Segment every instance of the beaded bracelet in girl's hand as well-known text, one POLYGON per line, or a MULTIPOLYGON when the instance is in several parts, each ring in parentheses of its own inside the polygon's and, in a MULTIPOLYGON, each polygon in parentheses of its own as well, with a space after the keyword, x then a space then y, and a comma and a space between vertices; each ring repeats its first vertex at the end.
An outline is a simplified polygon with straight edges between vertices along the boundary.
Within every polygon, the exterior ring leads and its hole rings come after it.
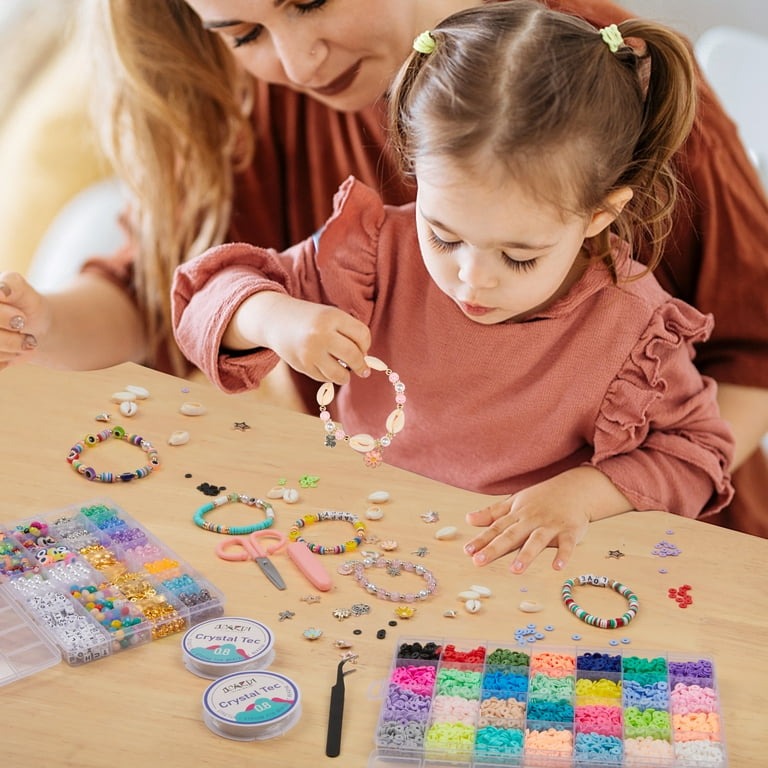
POLYGON ((564 582, 561 592, 561 596, 564 604, 577 618, 591 626, 606 629, 610 629, 627 626, 637 613, 639 609, 639 599, 631 589, 616 580, 607 577, 588 574, 568 579, 564 582), (628 609, 622 616, 610 619, 603 618, 592 615, 578 605, 573 598, 572 590, 576 582, 580 585, 592 585, 602 587, 609 587, 627 599, 628 603, 628 609))
POLYGON ((137 435, 127 435, 123 427, 115 426, 103 430, 95 434, 88 434, 70 449, 67 460, 75 470, 89 480, 106 483, 125 482, 145 477, 160 466, 160 461, 157 452, 150 442, 137 435), (89 467, 79 458, 85 449, 96 446, 101 442, 105 441, 110 437, 125 441, 141 448, 148 455, 148 464, 135 470, 120 473, 104 472, 97 473, 93 467, 89 467))
POLYGON ((405 387, 398 374, 391 370, 384 362, 373 356, 365 356, 364 360, 371 369, 386 373, 395 393, 395 408, 388 416, 385 425, 386 433, 378 438, 365 433, 347 435, 341 424, 332 420, 327 408, 334 399, 335 393, 333 382, 325 382, 319 389, 316 397, 320 410, 320 418, 324 423, 326 435, 325 446, 335 447, 338 441, 343 440, 356 451, 363 454, 366 465, 370 467, 377 467, 383 460, 382 449, 388 447, 395 435, 401 431, 405 424, 404 406, 406 401, 405 387))

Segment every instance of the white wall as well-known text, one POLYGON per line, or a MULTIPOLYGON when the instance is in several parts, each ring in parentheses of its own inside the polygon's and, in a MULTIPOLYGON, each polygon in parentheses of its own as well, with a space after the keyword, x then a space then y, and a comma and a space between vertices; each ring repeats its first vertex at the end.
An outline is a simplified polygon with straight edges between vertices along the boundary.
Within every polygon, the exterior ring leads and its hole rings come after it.
POLYGON ((682 32, 695 41, 702 32, 713 26, 728 25, 751 31, 768 37, 768 2, 764 0, 738 0, 731 2, 723 0, 619 0, 619 4, 636 14, 643 17, 660 21, 682 32))

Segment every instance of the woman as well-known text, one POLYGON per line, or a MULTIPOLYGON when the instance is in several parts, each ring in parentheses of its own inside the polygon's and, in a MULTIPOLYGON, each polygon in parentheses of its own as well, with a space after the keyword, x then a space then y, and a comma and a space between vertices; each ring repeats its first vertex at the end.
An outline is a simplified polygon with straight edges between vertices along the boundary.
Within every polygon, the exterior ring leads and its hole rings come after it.
MULTIPOLYGON (((181 374, 185 363, 171 341, 169 290, 174 267, 215 243, 234 239, 282 248, 305 237, 326 221, 335 189, 350 173, 379 191, 387 204, 412 201, 416 191, 402 180, 385 148, 385 88, 409 51, 414 36, 456 10, 478 4, 467 0, 315 0, 275 3, 271 0, 115 0, 94 6, 102 29, 97 39, 107 54, 97 70, 112 84, 100 109, 111 116, 105 136, 116 167, 136 198, 126 219, 130 240, 122 252, 109 260, 89 263, 77 283, 58 294, 41 297, 17 275, 0 274, 0 363, 24 359, 61 367, 94 368, 134 359, 181 374)), ((719 382, 719 403, 736 436, 735 468, 750 459, 743 472, 768 478, 758 443, 768 428, 768 203, 733 126, 703 84, 697 123, 678 160, 687 197, 679 211, 656 277, 672 294, 715 316, 714 335, 698 352, 697 367, 719 382)), ((561 0, 546 4, 582 16, 599 28, 630 17, 619 7, 601 0, 561 0)), ((726 524, 768 536, 768 512, 738 507, 749 499, 736 475, 737 498, 726 524)))

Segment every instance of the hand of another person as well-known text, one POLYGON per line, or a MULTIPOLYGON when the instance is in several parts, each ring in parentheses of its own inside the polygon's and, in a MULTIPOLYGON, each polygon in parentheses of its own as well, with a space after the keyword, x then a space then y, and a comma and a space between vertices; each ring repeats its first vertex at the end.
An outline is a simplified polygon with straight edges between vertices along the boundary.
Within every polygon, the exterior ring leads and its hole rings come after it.
POLYGON ((31 286, 20 274, 13 272, 0 272, 0 370, 13 363, 30 358, 37 346, 37 339, 50 323, 50 313, 46 299, 31 286))
POLYGON ((266 345, 275 352, 292 368, 319 381, 328 381, 341 385, 350 382, 350 370, 363 377, 370 375, 370 370, 364 360, 371 343, 370 332, 367 326, 347 313, 335 307, 301 300, 275 293, 271 295, 270 319, 266 345))
POLYGON ((467 521, 470 525, 486 527, 484 531, 469 541, 464 549, 476 565, 485 565, 510 552, 518 550, 511 567, 512 572, 521 574, 546 547, 553 546, 557 548, 553 568, 561 570, 571 557, 578 542, 582 540, 591 521, 629 510, 631 506, 605 475, 593 467, 577 467, 523 490, 484 508, 467 513, 467 521))

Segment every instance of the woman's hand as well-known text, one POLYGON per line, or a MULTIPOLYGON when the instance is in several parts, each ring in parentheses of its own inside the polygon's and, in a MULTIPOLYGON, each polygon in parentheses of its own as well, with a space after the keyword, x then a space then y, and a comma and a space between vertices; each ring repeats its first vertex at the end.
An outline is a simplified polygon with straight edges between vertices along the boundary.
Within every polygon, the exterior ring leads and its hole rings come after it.
POLYGON ((552 566, 558 570, 562 569, 571 557, 577 544, 583 539, 591 521, 630 510, 632 506, 603 473, 592 467, 577 467, 519 492, 479 510, 467 514, 467 521, 470 525, 486 527, 484 531, 468 542, 464 549, 476 565, 485 565, 510 552, 518 551, 510 569, 515 573, 523 573, 534 559, 548 546, 558 547, 552 566))
POLYGON ((0 370, 11 364, 31 358, 38 345, 38 337, 46 332, 50 324, 51 311, 45 296, 37 292, 20 274, 13 272, 1 272, 0 277, 0 370))

